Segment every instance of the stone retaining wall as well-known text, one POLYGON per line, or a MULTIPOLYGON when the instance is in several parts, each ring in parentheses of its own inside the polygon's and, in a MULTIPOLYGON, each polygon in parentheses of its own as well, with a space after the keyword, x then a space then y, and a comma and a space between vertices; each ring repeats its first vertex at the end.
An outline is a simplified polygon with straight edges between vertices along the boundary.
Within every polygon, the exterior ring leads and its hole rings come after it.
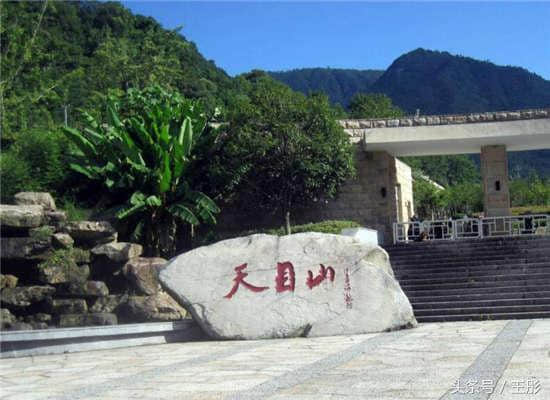
POLYGON ((68 222, 65 212, 56 210, 54 199, 47 193, 27 193, 16 194, 13 205, 0 205, 2 272, 0 276, 1 328, 13 330, 98 325, 112 325, 120 322, 126 323, 179 320, 187 316, 187 312, 162 290, 157 280, 158 268, 166 263, 165 259, 141 257, 142 247, 138 244, 117 241, 117 233, 110 223, 105 221, 84 221, 68 222))

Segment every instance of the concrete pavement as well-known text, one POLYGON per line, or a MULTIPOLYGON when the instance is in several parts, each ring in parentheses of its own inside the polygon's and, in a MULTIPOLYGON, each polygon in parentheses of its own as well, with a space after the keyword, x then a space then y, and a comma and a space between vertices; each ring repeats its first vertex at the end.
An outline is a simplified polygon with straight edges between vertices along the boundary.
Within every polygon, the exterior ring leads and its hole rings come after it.
POLYGON ((0 399, 190 399, 295 399, 300 400, 349 399, 488 399, 522 399, 543 400, 550 399, 550 319, 530 320, 440 323, 425 323, 414 329, 385 333, 364 335, 254 341, 221 341, 178 343, 68 354, 0 360, 0 399))

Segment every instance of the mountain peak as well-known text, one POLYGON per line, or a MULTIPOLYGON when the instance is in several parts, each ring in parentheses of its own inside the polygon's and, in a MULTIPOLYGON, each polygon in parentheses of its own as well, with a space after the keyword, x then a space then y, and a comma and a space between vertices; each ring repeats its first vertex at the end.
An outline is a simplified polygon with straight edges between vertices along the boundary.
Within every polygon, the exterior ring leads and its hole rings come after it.
POLYGON ((418 48, 397 58, 371 88, 373 92, 383 93, 391 97, 394 103, 408 112, 413 112, 418 109, 425 114, 462 113, 544 107, 550 106, 550 82, 522 68, 506 66, 498 66, 492 63, 446 52, 418 48))

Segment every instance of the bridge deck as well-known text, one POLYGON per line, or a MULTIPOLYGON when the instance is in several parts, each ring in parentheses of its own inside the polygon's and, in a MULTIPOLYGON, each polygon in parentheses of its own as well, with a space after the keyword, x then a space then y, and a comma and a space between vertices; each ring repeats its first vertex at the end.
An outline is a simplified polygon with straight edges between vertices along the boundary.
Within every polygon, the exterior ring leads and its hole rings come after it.
POLYGON ((367 151, 386 151, 395 156, 409 156, 478 153, 482 146, 493 145, 506 145, 507 151, 516 151, 546 149, 550 149, 550 110, 531 110, 519 112, 505 112, 478 114, 470 114, 462 116, 438 116, 377 120, 354 120, 340 121, 346 131, 351 137, 353 141, 363 141, 367 151))

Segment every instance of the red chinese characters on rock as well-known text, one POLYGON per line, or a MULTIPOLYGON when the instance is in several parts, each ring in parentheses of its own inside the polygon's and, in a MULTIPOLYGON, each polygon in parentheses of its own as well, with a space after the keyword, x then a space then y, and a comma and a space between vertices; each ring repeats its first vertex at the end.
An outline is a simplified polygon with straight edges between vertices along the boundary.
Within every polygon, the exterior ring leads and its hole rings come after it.
POLYGON ((284 262, 282 263, 277 263, 277 276, 275 280, 276 284, 276 291, 279 293, 285 291, 294 291, 295 287, 295 274, 293 265, 289 262, 284 262))
POLYGON ((331 267, 326 267, 322 264, 320 264, 319 274, 314 278, 312 272, 308 269, 308 277, 306 281, 307 286, 311 289, 321 284, 328 277, 331 282, 333 282, 335 277, 335 270, 331 267))
MULTIPOLYGON (((295 273, 293 264, 288 261, 285 262, 277 263, 277 274, 275 280, 275 288, 277 293, 279 293, 287 291, 294 292, 295 288, 295 273)), ((230 300, 238 290, 241 284, 252 292, 261 292, 270 288, 266 286, 255 286, 249 283, 244 280, 249 274, 242 271, 247 268, 247 262, 234 268, 237 276, 233 279, 234 284, 230 291, 224 297, 230 300)), ((314 277, 312 272, 308 269, 308 276, 306 280, 306 285, 311 289, 321 284, 324 280, 329 279, 332 283, 335 278, 335 271, 331 266, 326 267, 322 264, 320 264, 319 274, 314 277)))
POLYGON ((346 268, 344 272, 345 277, 344 290, 344 300, 347 309, 352 309, 353 307, 353 299, 351 295, 351 287, 350 276, 350 272, 348 268, 346 268))
POLYGON ((268 289, 270 287, 258 287, 250 284, 243 279, 249 274, 242 272, 247 267, 247 263, 246 263, 239 266, 235 267, 234 271, 238 274, 234 279, 234 285, 228 294, 223 297, 230 299, 238 290, 240 284, 242 283, 245 287, 254 292, 260 292, 268 289))

